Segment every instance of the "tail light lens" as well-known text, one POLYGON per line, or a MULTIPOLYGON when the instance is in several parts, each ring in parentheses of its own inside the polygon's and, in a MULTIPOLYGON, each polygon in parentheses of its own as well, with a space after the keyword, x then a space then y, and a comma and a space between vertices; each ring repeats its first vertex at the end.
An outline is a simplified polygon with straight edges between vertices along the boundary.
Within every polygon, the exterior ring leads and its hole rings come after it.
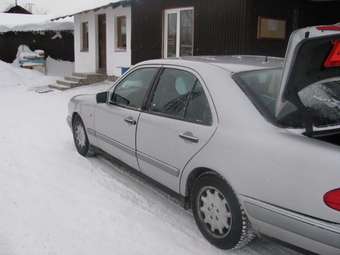
POLYGON ((324 197, 324 201, 327 206, 335 210, 340 211, 340 189, 336 189, 336 190, 331 191, 325 194, 324 197))
POLYGON ((317 27, 318 30, 323 31, 340 31, 340 25, 330 25, 328 26, 321 26, 317 27))
POLYGON ((324 64, 325 67, 328 68, 336 67, 340 67, 340 40, 337 40, 333 42, 333 48, 330 53, 330 54, 326 60, 324 64))

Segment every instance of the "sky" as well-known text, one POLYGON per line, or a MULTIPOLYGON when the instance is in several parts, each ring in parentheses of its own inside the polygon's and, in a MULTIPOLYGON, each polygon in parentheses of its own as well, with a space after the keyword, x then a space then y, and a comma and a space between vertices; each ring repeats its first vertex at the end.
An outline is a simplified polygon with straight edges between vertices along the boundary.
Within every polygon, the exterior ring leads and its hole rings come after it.
MULTIPOLYGON (((47 12, 47 14, 58 15, 62 15, 67 14, 86 9, 98 6, 103 5, 110 2, 114 2, 116 0, 18 0, 18 4, 24 6, 28 3, 32 3, 34 12, 42 13, 47 12)), ((2 11, 10 5, 15 3, 15 0, 0 0, 0 12, 2 11)))

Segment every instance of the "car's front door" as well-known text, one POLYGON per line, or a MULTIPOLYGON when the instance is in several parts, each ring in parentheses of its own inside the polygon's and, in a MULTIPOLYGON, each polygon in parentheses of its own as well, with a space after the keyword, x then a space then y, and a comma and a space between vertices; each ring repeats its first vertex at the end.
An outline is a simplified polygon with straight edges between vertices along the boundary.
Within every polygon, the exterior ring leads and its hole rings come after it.
POLYGON ((135 143, 136 129, 141 109, 147 94, 159 69, 156 67, 143 67, 135 70, 130 73, 115 86, 107 104, 98 105, 95 115, 95 134, 98 140, 100 148, 138 170, 138 167, 135 150, 135 143))
POLYGON ((158 79, 158 83, 154 88, 149 99, 147 110, 142 112, 139 120, 137 132, 137 138, 136 142, 138 162, 142 172, 173 190, 178 192, 180 174, 187 163, 208 141, 213 134, 216 127, 216 115, 211 102, 207 96, 207 92, 203 85, 203 81, 197 78, 197 76, 188 70, 168 67, 163 69, 158 79))

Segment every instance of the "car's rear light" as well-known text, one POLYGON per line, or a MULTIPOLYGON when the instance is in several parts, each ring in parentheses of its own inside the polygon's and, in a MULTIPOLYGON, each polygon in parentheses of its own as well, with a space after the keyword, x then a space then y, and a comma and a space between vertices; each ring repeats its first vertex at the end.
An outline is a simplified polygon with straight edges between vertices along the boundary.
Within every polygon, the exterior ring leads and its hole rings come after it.
POLYGON ((318 26, 317 29, 321 31, 340 31, 340 25, 331 25, 327 26, 318 26))
POLYGON ((327 206, 335 210, 340 211, 340 189, 336 189, 336 190, 331 191, 325 194, 324 197, 324 201, 327 206))
POLYGON ((324 66, 325 68, 340 67, 340 40, 337 40, 333 42, 333 47, 331 51, 324 64, 324 66))

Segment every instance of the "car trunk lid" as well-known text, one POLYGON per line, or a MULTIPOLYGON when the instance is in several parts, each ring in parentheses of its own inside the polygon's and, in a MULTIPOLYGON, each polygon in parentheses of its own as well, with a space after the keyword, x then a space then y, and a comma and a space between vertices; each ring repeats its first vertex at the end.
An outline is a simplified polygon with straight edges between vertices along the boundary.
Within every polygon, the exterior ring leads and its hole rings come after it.
POLYGON ((306 133, 313 133, 313 123, 310 117, 298 94, 302 90, 312 84, 325 80, 338 77, 340 81, 340 25, 312 27, 298 30, 293 33, 290 38, 286 54, 281 86, 275 112, 277 120, 280 120, 286 115, 287 109, 292 109, 291 105, 293 105, 301 111, 304 121, 304 126, 306 129, 306 133))

